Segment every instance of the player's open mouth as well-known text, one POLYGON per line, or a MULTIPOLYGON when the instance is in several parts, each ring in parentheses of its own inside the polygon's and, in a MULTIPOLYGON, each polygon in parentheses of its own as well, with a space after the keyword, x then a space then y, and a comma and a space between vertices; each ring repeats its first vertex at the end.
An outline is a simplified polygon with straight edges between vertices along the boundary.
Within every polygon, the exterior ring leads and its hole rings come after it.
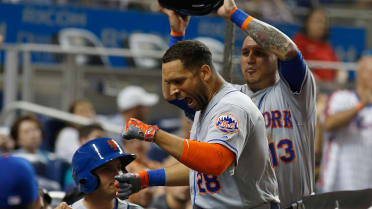
POLYGON ((185 97, 184 99, 189 107, 192 108, 195 106, 195 103, 193 99, 189 97, 185 97))

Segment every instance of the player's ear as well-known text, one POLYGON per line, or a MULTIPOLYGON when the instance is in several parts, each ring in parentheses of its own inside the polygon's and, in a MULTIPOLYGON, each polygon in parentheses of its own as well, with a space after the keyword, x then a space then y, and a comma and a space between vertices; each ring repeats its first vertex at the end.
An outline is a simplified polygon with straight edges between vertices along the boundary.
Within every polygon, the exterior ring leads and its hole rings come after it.
POLYGON ((206 82, 210 80, 212 77, 212 71, 209 65, 204 64, 204 65, 201 66, 199 73, 201 79, 206 82))

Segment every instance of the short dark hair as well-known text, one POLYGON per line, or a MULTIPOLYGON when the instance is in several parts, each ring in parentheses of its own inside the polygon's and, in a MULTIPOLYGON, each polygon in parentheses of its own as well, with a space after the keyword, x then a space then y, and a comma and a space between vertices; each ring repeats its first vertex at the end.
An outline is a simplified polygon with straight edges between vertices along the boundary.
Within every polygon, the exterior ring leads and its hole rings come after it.
POLYGON ((79 138, 88 137, 91 132, 94 132, 92 131, 97 130, 104 131, 103 127, 99 124, 97 123, 93 123, 93 124, 82 126, 78 129, 79 134, 79 138))
POLYGON ((212 63, 212 54, 208 47, 200 41, 194 40, 187 40, 183 41, 180 41, 175 44, 166 51, 162 58, 162 63, 166 63, 177 60, 181 61, 185 68, 190 70, 199 69, 203 65, 209 65, 213 72, 214 71, 214 67, 212 63))
POLYGON ((19 129, 22 122, 26 121, 30 121, 35 122, 38 128, 40 129, 43 138, 43 130, 41 122, 35 115, 30 114, 28 115, 22 116, 16 119, 11 126, 10 131, 10 135, 16 142, 16 147, 18 147, 18 145, 19 129))

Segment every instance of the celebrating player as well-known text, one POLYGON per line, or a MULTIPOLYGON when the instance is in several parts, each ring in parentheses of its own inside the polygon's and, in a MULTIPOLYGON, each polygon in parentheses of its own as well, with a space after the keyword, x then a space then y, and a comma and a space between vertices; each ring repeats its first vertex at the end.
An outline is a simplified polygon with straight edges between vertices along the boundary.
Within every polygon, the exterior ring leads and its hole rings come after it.
POLYGON ((184 99, 188 102, 188 106, 197 112, 194 120, 189 139, 184 139, 160 130, 155 126, 147 125, 136 119, 130 119, 126 125, 126 131, 123 136, 126 139, 139 139, 154 142, 181 162, 174 166, 163 169, 145 171, 134 174, 127 173, 117 178, 120 190, 118 196, 125 199, 131 194, 149 186, 183 186, 190 185, 192 204, 196 208, 278 208, 277 184, 274 172, 271 166, 263 116, 252 102, 250 98, 224 81, 214 68, 210 51, 205 45, 198 41, 181 41, 169 48, 162 58, 162 80, 169 86, 170 94, 178 99, 184 99))
MULTIPOLYGON (((316 115, 315 102, 315 82, 312 75, 295 44, 284 34, 272 26, 248 15, 236 7, 234 0, 225 0, 223 6, 218 9, 217 13, 222 17, 229 19, 248 34, 243 43, 241 55, 241 69, 246 81, 246 85, 235 85, 235 87, 249 96, 263 114, 269 142, 269 147, 273 165, 278 180, 281 208, 291 207, 291 204, 312 193, 314 186, 314 144, 316 115)), ((171 44, 183 39, 189 19, 183 17, 171 10, 162 8, 163 12, 168 15, 171 27, 171 44)), ((168 86, 163 82, 163 92, 164 98, 184 109, 187 115, 193 115, 191 110, 184 105, 171 94, 168 86)))

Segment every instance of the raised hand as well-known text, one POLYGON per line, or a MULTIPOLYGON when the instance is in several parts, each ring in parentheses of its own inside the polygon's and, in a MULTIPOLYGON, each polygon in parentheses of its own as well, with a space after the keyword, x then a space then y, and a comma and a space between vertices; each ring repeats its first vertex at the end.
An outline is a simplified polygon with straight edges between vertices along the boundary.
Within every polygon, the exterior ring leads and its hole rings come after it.
POLYGON ((222 17, 227 18, 228 18, 231 13, 233 9, 237 7, 234 0, 224 0, 224 4, 217 10, 217 14, 222 17))
POLYGON ((125 131, 122 136, 124 137, 122 138, 129 140, 134 139, 145 140, 143 141, 153 142, 155 137, 156 132, 160 129, 157 126, 153 125, 148 125, 139 120, 138 120, 134 118, 131 118, 127 121, 125 131))
POLYGON ((171 28, 172 31, 174 32, 181 33, 185 32, 190 20, 190 17, 181 15, 172 10, 164 8, 159 5, 160 10, 168 16, 169 21, 171 28))

